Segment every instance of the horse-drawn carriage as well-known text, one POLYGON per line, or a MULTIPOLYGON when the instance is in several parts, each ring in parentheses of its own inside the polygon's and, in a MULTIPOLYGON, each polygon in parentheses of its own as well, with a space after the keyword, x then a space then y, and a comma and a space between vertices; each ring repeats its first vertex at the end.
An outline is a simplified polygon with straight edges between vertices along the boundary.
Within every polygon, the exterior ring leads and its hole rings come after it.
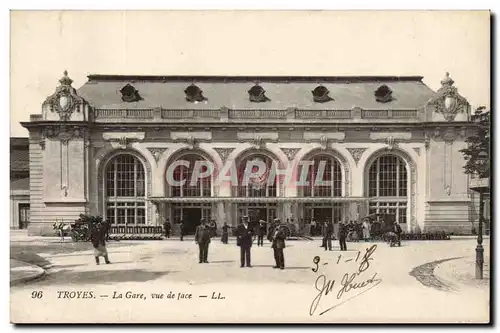
POLYGON ((368 220, 371 226, 370 231, 371 238, 374 240, 382 240, 388 242, 391 247, 397 245, 400 247, 401 243, 397 236, 394 232, 394 226, 396 221, 396 217, 394 214, 382 213, 374 213, 376 214, 371 214, 363 218, 364 220, 368 220))

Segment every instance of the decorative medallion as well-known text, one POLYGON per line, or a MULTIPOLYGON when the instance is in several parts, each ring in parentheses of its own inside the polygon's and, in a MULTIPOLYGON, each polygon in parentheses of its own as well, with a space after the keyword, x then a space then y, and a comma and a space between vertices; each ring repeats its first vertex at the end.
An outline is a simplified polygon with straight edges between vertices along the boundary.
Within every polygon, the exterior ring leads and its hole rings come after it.
POLYGON ((349 152, 355 161, 356 165, 357 165, 360 159, 364 152, 367 148, 346 148, 349 152))
POLYGON ((148 148, 148 149, 151 153, 155 159, 156 162, 158 163, 162 155, 167 149, 168 148, 148 148))
POLYGON ((233 152, 234 148, 214 148, 214 150, 218 153, 221 158, 224 164, 227 160, 227 159, 232 152, 233 152))
POLYGON ((465 98, 458 94, 456 87, 453 87, 454 81, 450 77, 447 71, 445 78, 441 82, 442 86, 437 92, 437 96, 433 98, 429 101, 429 104, 435 105, 437 113, 442 113, 445 120, 449 121, 453 121, 458 113, 464 112, 464 108, 469 104, 465 98))
POLYGON ((280 148, 287 157, 289 161, 292 161, 295 157, 297 153, 300 149, 301 148, 280 148))
POLYGON ((64 75, 59 81, 61 85, 56 88, 56 92, 52 95, 48 97, 44 103, 44 105, 48 104, 51 112, 56 112, 60 115, 60 120, 65 121, 70 121, 71 115, 76 107, 83 103, 83 99, 77 95, 76 91, 71 85, 73 80, 68 77, 68 72, 64 70, 64 75))
POLYGON ((413 149, 417 154, 418 155, 420 156, 420 148, 418 147, 414 147, 413 149))

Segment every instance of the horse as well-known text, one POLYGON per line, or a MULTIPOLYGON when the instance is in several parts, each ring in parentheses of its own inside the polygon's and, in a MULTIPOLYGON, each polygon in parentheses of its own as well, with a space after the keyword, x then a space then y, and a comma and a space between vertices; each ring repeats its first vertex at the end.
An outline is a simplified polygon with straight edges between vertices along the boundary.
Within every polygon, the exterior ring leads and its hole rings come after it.
POLYGON ((64 238, 65 234, 67 234, 71 232, 71 225, 63 222, 57 222, 53 223, 53 229, 60 237, 60 242, 64 242, 64 238))

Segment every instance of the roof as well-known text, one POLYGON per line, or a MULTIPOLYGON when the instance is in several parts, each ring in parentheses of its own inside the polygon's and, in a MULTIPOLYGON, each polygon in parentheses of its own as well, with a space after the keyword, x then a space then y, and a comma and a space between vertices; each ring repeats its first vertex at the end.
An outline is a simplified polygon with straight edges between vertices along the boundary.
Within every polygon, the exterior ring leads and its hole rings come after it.
POLYGON ((10 139, 10 171, 29 171, 29 138, 24 138, 14 137, 10 139))
POLYGON ((10 140, 10 146, 13 147, 25 147, 27 150, 29 147, 29 138, 27 137, 11 137, 10 140))
POLYGON ((11 191, 20 190, 29 190, 30 187, 29 182, 30 181, 29 178, 23 178, 21 179, 15 180, 10 182, 10 189, 11 191))
POLYGON ((88 75, 89 80, 77 92, 97 109, 147 109, 159 107, 166 109, 219 109, 224 106, 231 109, 285 109, 291 107, 302 109, 331 109, 346 110, 356 106, 366 109, 416 109, 424 106, 436 93, 423 83, 421 76, 347 76, 325 77, 285 76, 146 76, 124 75, 88 75), (184 90, 194 82, 202 91, 206 101, 195 103, 186 101, 184 90), (259 103, 249 101, 248 90, 257 83, 262 87, 270 101, 259 103), (131 84, 143 99, 136 102, 122 102, 120 90, 127 84, 131 84), (385 103, 377 102, 373 93, 383 84, 388 86, 393 92, 393 101, 385 103), (323 103, 313 102, 312 91, 319 85, 323 85, 330 91, 329 95, 333 100, 323 103))

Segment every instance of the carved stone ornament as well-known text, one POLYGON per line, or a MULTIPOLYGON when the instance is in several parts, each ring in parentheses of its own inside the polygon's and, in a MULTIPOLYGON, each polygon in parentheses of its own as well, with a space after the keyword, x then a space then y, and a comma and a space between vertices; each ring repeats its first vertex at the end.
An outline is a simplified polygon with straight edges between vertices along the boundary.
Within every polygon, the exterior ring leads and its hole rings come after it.
POLYGON ((429 104, 435 105, 437 113, 442 113, 445 120, 449 121, 453 121, 458 113, 463 112, 468 103, 466 99, 459 94, 458 93, 456 87, 453 86, 454 82, 450 77, 447 71, 445 78, 441 82, 441 88, 437 92, 437 96, 433 98, 429 101, 429 104))
POLYGON ((352 156, 355 161, 356 165, 357 165, 361 157, 366 149, 367 148, 346 148, 352 156))
POLYGON ((255 149, 259 149, 263 148, 265 144, 262 138, 263 137, 257 136, 252 140, 252 145, 255 149))
POLYGON ((451 127, 444 129, 438 127, 434 130, 433 134, 435 138, 441 138, 444 142, 448 144, 452 144, 457 138, 460 134, 460 131, 455 128, 451 127))
POLYGON ((60 84, 56 89, 56 92, 52 95, 48 97, 44 103, 44 105, 49 105, 51 112, 56 112, 60 115, 60 120, 65 121, 70 120, 72 114, 77 107, 84 103, 84 99, 77 95, 76 89, 71 86, 73 80, 68 77, 68 72, 64 70, 64 76, 59 80, 60 84))
POLYGON ((291 161, 293 160, 300 149, 301 148, 280 148, 287 157, 289 161, 291 161))
POLYGON ((190 136, 186 138, 186 142, 188 146, 189 150, 190 148, 191 150, 196 148, 197 144, 196 139, 192 136, 190 136))
POLYGON ((418 155, 420 156, 420 148, 416 147, 413 148, 413 149, 417 154, 418 155))
POLYGON ((429 133, 426 132, 425 134, 424 143, 425 148, 427 151, 430 147, 430 141, 431 139, 429 133))
POLYGON ((46 142, 45 143, 45 138, 43 138, 39 140, 39 144, 42 150, 45 150, 46 142))
POLYGON ((321 150, 327 150, 328 146, 328 138, 325 136, 321 136, 320 138, 321 150))
POLYGON ((392 136, 390 136, 386 138, 386 143, 388 146, 388 150, 393 150, 396 146, 397 148, 397 143, 394 137, 392 136))
MULTIPOLYGON (((45 138, 56 139, 60 140, 63 145, 67 145, 69 141, 73 139, 84 138, 86 133, 86 129, 75 126, 58 125, 56 126, 48 126, 43 130, 43 145, 42 150, 45 146, 45 138)), ((42 146, 42 142, 40 142, 41 147, 42 146)))
POLYGON ((148 149, 151 153, 155 159, 156 163, 157 161, 157 164, 163 154, 167 149, 168 148, 148 148, 148 149))
POLYGON ((214 148, 214 150, 218 153, 221 158, 224 164, 227 160, 227 159, 232 152, 233 152, 234 148, 214 148))

